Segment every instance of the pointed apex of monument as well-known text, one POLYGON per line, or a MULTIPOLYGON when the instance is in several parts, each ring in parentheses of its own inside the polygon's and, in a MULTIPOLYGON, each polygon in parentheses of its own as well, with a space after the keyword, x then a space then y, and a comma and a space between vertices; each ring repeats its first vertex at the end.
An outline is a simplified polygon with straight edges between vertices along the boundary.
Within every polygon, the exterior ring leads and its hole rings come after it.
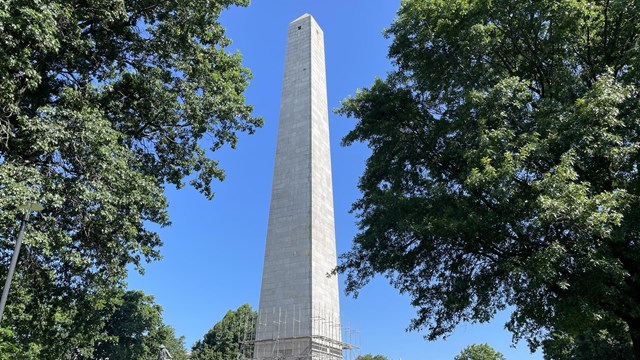
POLYGON ((306 13, 292 21, 291 23, 298 21, 307 17, 311 17, 313 20, 313 17, 308 13, 306 13))

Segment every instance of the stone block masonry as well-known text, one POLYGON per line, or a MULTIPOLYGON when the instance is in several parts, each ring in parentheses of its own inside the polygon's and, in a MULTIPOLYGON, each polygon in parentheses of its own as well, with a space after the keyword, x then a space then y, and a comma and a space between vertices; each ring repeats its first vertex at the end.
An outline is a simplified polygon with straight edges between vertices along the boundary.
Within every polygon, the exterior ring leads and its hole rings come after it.
POLYGON ((336 265, 336 254, 325 66, 323 31, 311 16, 307 13, 289 24, 276 153, 258 320, 253 358, 258 359, 320 359, 335 360, 342 359, 342 347, 339 316, 339 298, 337 276, 326 277, 336 265))

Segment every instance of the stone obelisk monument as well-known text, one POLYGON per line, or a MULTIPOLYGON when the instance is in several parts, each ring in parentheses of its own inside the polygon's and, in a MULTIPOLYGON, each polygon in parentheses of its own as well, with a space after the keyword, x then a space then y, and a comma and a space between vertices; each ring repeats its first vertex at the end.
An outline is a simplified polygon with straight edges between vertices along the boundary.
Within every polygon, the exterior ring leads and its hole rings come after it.
POLYGON ((287 42, 285 68, 280 111, 277 145, 258 320, 253 358, 258 359, 342 359, 342 347, 339 314, 339 298, 337 276, 327 276, 336 265, 336 254, 326 84, 323 32, 311 15, 305 14, 289 24, 287 42))

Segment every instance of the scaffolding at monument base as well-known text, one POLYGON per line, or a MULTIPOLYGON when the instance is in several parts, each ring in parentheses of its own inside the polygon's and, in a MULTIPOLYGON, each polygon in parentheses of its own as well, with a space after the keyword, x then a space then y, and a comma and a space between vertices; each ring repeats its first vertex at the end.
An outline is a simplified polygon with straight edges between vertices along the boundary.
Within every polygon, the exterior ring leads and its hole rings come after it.
POLYGON ((272 309, 268 311, 261 309, 257 318, 245 318, 244 333, 240 340, 238 360, 354 360, 359 354, 360 332, 350 326, 341 326, 339 320, 331 314, 316 309, 315 314, 311 319, 312 330, 310 334, 302 326, 302 316, 304 309, 293 307, 293 311, 281 308, 272 309), (260 355, 255 353, 256 348, 262 348, 264 352, 260 355), (256 333, 260 334, 260 338, 256 338, 256 333), (265 354, 264 349, 268 349, 265 354))

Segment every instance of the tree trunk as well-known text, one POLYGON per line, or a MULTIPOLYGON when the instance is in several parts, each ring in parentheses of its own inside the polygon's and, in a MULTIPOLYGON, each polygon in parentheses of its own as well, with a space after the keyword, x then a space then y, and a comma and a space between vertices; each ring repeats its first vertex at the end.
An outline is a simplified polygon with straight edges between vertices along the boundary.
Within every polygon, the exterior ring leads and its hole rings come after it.
POLYGON ((629 327, 629 330, 631 337, 633 349, 633 353, 635 360, 640 360, 640 319, 631 319, 626 321, 629 327))

